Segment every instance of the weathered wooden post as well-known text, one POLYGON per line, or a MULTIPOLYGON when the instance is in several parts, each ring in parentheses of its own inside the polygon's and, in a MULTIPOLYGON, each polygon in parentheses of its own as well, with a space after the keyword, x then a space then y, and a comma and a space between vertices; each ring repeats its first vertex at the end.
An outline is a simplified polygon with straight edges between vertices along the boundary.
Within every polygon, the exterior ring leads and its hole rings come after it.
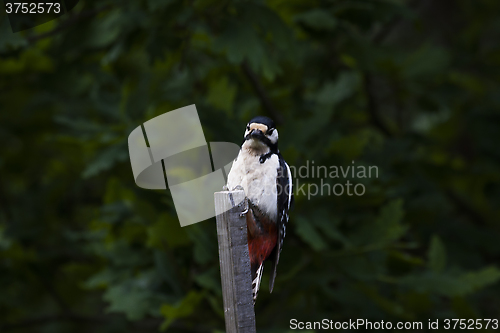
POLYGON ((255 315, 252 296, 250 264, 248 247, 246 218, 240 214, 245 210, 243 200, 246 194, 241 189, 236 191, 224 191, 214 193, 217 227, 220 265, 223 296, 223 300, 226 328, 226 332, 231 333, 256 333, 255 315))

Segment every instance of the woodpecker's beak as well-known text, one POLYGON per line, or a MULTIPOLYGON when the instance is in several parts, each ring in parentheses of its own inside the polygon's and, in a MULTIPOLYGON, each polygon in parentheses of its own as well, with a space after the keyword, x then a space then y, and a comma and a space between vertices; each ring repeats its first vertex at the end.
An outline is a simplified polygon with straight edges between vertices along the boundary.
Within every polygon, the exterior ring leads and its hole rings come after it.
POLYGON ((253 129, 250 133, 250 137, 254 138, 255 139, 261 139, 265 137, 262 131, 258 129, 253 129))

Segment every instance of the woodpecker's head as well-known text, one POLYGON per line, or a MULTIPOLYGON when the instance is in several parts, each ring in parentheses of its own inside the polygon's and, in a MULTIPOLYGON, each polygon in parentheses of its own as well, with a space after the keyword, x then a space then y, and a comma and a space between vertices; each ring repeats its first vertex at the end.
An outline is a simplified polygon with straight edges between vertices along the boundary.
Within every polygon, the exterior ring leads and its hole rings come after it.
POLYGON ((272 119, 264 116, 258 116, 254 118, 247 124, 245 133, 244 135, 245 141, 244 145, 250 148, 262 150, 262 149, 267 148, 271 150, 276 150, 278 142, 278 132, 272 119))

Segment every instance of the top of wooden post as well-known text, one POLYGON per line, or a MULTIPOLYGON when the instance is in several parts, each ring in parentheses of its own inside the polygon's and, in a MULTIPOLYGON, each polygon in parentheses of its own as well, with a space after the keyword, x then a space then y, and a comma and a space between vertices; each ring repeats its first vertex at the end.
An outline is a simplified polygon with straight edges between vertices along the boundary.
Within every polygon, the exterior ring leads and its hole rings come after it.
POLYGON ((221 277, 226 325, 226 332, 233 333, 256 333, 255 320, 255 315, 252 296, 250 262, 248 248, 246 217, 243 213, 246 208, 244 203, 245 195, 244 190, 237 190, 235 191, 225 191, 214 193, 217 224, 217 230, 219 246, 219 254, 221 273, 221 277))

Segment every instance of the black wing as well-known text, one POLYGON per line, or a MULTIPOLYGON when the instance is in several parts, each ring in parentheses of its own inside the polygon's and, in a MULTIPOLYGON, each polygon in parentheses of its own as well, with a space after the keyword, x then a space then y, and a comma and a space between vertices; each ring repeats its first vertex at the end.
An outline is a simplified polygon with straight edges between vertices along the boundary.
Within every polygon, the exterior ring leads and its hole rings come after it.
POLYGON ((272 264, 269 286, 270 292, 273 290, 279 258, 282 248, 284 239, 286 235, 286 229, 289 218, 289 211, 293 203, 292 175, 289 167, 281 155, 278 152, 279 162, 277 184, 278 198, 277 202, 278 214, 278 219, 277 223, 278 227, 278 239, 277 244, 269 258, 272 264))

